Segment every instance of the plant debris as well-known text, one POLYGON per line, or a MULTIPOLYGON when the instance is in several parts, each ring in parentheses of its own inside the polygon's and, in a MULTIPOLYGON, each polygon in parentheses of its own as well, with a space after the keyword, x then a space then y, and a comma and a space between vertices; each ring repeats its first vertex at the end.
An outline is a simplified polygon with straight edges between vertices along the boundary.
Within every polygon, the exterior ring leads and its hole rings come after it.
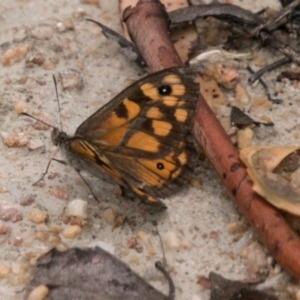
POLYGON ((236 281, 227 279, 216 273, 212 272, 209 274, 209 278, 211 286, 211 296, 210 300, 278 300, 278 298, 272 295, 268 295, 266 292, 256 290, 250 287, 246 284, 240 281, 236 281))
POLYGON ((124 263, 109 253, 98 247, 85 249, 73 248, 63 252, 53 249, 39 258, 35 267, 32 273, 32 277, 26 288, 26 294, 29 298, 33 293, 37 293, 36 288, 41 289, 43 293, 47 295, 46 299, 53 299, 57 300, 64 299, 87 299, 124 300, 128 299, 133 300, 147 299, 148 300, 173 300, 175 295, 175 290, 173 281, 160 262, 156 263, 156 268, 163 273, 169 284, 169 294, 167 297, 149 285, 146 281, 133 271, 124 263))
POLYGON ((300 168, 298 152, 300 147, 292 146, 281 147, 263 146, 255 146, 241 149, 240 154, 241 159, 247 167, 247 172, 253 182, 253 190, 265 198, 266 200, 279 209, 283 210, 295 215, 300 216, 300 187, 297 182, 293 185, 292 179, 299 176, 299 172, 296 171, 300 168), (296 176, 292 176, 294 172, 296 176))
POLYGON ((230 117, 231 121, 231 124, 240 128, 241 127, 251 125, 253 124, 257 126, 262 125, 268 126, 272 126, 275 124, 272 122, 266 123, 253 120, 250 116, 243 112, 242 110, 235 106, 232 106, 231 109, 231 113, 230 117))

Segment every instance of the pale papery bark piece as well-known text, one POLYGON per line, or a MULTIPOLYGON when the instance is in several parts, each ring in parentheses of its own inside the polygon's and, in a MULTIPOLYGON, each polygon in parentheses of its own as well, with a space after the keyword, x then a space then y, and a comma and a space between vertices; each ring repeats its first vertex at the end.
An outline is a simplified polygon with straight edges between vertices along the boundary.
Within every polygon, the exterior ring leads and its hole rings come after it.
MULTIPOLYGON (((233 146, 226 133, 207 104, 203 96, 200 94, 195 115, 195 119, 193 131, 195 139, 200 146, 222 180, 227 189, 237 204, 239 209, 250 223, 275 259, 289 274, 299 279, 300 277, 300 240, 294 231, 290 228, 281 214, 253 191, 252 184, 248 179, 245 167, 241 163, 238 150, 233 146)), ((138 8, 125 11, 125 20, 131 34, 135 43, 145 59, 152 72, 158 71, 163 69, 183 65, 175 52, 174 47, 170 47, 171 42, 168 33, 167 21, 158 19, 166 16, 161 10, 162 8, 158 1, 152 0, 144 0, 139 2, 138 8), (155 44, 150 37, 155 37, 156 41, 155 44)))

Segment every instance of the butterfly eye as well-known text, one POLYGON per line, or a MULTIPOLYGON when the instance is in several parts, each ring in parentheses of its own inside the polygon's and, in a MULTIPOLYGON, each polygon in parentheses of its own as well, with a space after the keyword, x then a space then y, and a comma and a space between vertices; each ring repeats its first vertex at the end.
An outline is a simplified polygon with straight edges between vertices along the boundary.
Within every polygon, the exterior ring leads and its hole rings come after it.
POLYGON ((162 86, 158 88, 159 94, 162 95, 170 95, 172 91, 172 89, 170 85, 164 85, 166 86, 162 86))
POLYGON ((159 170, 163 170, 164 168, 164 167, 163 163, 159 163, 161 162, 157 163, 157 167, 159 170))

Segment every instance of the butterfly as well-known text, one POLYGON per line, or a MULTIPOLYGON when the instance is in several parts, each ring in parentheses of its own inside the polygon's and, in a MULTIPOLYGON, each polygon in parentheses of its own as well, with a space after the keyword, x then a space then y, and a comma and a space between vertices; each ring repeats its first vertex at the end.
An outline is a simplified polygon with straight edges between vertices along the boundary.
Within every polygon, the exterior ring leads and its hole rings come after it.
POLYGON ((53 145, 59 146, 68 163, 74 167, 77 172, 84 170, 95 176, 105 180, 111 178, 124 187, 130 190, 150 204, 163 205, 160 199, 170 195, 182 187, 187 180, 192 175, 197 155, 190 132, 194 112, 199 94, 199 85, 195 80, 196 75, 187 67, 177 67, 154 73, 136 82, 124 90, 109 102, 98 110, 80 125, 72 137, 54 127, 52 134, 53 145))

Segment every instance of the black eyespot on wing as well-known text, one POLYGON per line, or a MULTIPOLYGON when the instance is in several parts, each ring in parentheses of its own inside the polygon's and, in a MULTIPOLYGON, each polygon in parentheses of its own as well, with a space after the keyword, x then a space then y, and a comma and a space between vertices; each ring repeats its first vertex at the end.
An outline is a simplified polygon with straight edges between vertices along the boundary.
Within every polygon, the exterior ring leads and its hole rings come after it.
POLYGON ((117 116, 117 117, 127 119, 128 117, 128 112, 127 107, 123 104, 125 103, 121 103, 116 107, 115 112, 117 116))
POLYGON ((159 94, 162 95, 170 95, 172 93, 172 89, 170 85, 165 85, 158 88, 158 90, 159 94))
POLYGON ((163 163, 159 162, 158 164, 157 162, 157 167, 159 170, 163 170, 164 168, 164 167, 163 163))

